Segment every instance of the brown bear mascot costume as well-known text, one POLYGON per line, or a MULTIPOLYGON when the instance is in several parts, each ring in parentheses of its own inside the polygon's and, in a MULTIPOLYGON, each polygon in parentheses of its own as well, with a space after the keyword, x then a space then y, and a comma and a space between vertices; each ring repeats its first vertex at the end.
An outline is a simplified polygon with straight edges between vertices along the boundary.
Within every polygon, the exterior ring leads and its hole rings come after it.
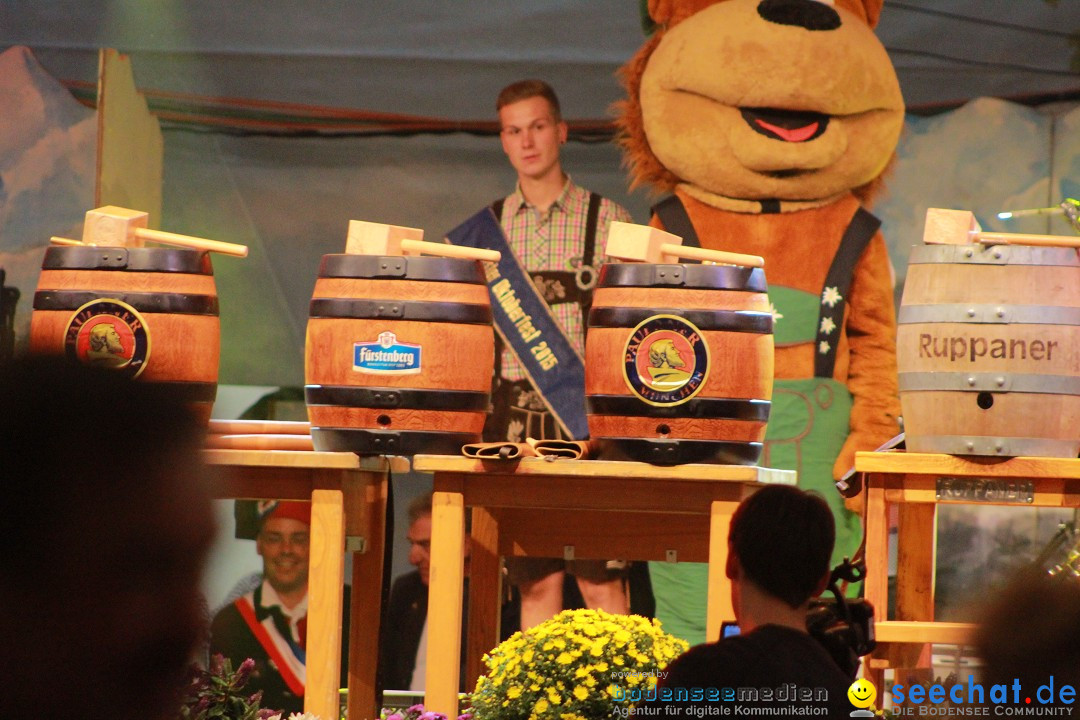
MULTIPOLYGON (((872 32, 884 0, 648 0, 648 11, 656 31, 623 70, 628 95, 620 115, 621 140, 634 183, 672 194, 655 206, 651 223, 683 237, 685 244, 763 256, 775 324, 775 385, 762 465, 798 470, 800 487, 816 490, 828 500, 838 522, 834 564, 854 554, 862 538, 859 516, 847 509, 834 484, 852 465, 855 451, 875 449, 899 432, 892 269, 878 221, 864 208, 892 157, 903 123, 904 108, 897 78, 886 51, 872 32)), ((653 563, 658 615, 668 630, 693 642, 704 641, 705 572, 701 567, 653 563)))

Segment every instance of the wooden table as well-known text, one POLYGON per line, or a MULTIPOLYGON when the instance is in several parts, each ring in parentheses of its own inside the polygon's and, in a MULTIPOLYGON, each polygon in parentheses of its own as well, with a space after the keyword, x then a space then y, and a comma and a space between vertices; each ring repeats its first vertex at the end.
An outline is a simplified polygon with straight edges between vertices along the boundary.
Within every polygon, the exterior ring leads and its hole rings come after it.
POLYGON ((865 556, 867 569, 864 594, 876 609, 878 646, 870 658, 870 670, 877 675, 877 687, 885 668, 913 667, 929 642, 965 644, 974 629, 970 623, 934 623, 936 512, 939 503, 1022 505, 1045 507, 1080 507, 1080 460, 1064 458, 958 456, 890 451, 856 453, 855 469, 866 474, 865 556), (888 621, 888 539, 890 507, 895 504, 898 512, 898 553, 895 620, 888 621))
POLYGON ((334 452, 243 450, 203 450, 205 462, 223 471, 215 491, 218 498, 264 498, 308 500, 312 502, 309 583, 308 638, 304 710, 326 719, 338 718, 344 570, 344 553, 347 547, 353 551, 353 562, 348 665, 348 720, 378 717, 375 685, 383 567, 386 506, 389 471, 402 472, 409 470, 406 458, 360 457, 352 453, 334 452))
POLYGON ((416 455, 413 470, 434 473, 430 585, 429 590, 426 707, 452 718, 457 716, 464 566, 465 507, 472 507, 472 541, 466 672, 471 679, 483 674, 481 656, 499 642, 500 556, 525 556, 709 562, 707 630, 710 637, 718 636, 722 620, 734 620, 725 568, 728 530, 732 513, 741 500, 766 483, 796 484, 795 472, 754 467, 697 464, 665 467, 636 462, 527 458, 516 461, 487 461, 455 456, 416 455))

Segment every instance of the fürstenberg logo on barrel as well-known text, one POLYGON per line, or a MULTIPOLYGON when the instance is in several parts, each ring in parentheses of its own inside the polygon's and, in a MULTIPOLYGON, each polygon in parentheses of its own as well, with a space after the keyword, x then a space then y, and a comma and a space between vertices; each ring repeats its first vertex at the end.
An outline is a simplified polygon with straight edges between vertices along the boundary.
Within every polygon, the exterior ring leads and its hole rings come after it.
POLYGON ((631 391, 647 404, 658 406, 674 406, 688 401, 700 391, 709 374, 709 351, 699 329, 683 318, 671 315, 657 315, 644 320, 631 333, 624 350, 624 378, 631 391))
POLYGON ((354 344, 353 371, 377 374, 417 374, 421 372, 421 346, 415 344, 399 343, 395 333, 388 330, 379 334, 377 341, 371 342, 358 342, 354 344))
POLYGON ((94 299, 78 308, 68 322, 65 331, 65 352, 68 358, 90 366, 112 369, 131 377, 137 377, 145 368, 150 352, 150 335, 144 319, 133 307, 117 299, 94 299))

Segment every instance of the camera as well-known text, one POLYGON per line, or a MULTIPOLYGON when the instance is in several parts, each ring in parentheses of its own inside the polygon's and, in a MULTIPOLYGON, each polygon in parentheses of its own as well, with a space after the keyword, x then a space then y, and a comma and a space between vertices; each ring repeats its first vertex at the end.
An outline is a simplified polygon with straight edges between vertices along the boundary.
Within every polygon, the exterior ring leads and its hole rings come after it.
POLYGON ((811 601, 807 619, 807 632, 824 646, 840 668, 853 679, 858 671, 860 657, 867 655, 876 647, 874 632, 874 612, 872 604, 862 598, 845 598, 838 585, 839 581, 858 582, 865 577, 865 566, 861 563, 853 563, 846 557, 843 562, 832 570, 827 588, 833 596, 832 598, 816 598, 811 601))

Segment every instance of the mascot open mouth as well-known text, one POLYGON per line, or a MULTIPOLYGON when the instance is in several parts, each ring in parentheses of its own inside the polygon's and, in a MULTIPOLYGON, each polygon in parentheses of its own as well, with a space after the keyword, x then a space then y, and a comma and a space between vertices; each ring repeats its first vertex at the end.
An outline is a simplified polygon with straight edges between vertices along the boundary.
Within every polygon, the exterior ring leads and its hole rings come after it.
POLYGON ((822 113, 786 110, 770 108, 741 108, 740 111, 743 118, 752 129, 761 134, 771 138, 793 143, 804 142, 815 139, 824 133, 831 117, 822 113))

